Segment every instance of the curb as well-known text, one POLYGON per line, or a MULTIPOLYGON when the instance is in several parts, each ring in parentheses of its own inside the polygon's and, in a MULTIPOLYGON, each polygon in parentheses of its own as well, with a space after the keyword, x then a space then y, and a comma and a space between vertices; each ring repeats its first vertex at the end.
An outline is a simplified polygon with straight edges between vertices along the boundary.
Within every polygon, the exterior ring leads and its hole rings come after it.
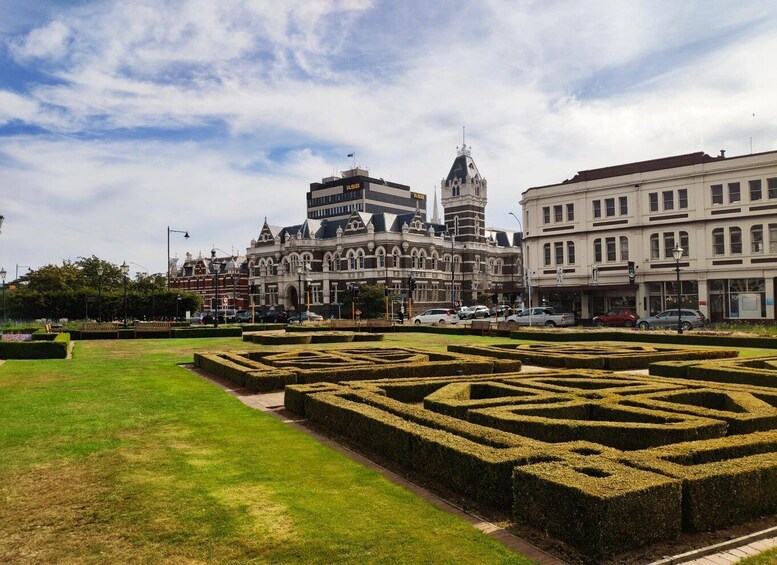
POLYGON ((777 526, 775 526, 734 539, 673 556, 657 561, 651 563, 650 565, 673 565, 715 554, 747 545, 752 542, 777 536, 777 526))

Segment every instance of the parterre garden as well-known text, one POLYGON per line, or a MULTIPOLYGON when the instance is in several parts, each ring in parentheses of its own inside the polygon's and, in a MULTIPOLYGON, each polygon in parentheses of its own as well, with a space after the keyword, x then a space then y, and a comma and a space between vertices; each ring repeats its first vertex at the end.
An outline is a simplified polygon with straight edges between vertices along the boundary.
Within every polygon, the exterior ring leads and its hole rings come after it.
POLYGON ((547 531, 596 559, 687 533, 716 529, 777 512, 777 357, 738 360, 733 350, 611 344, 491 344, 481 340, 477 345, 453 344, 446 355, 411 348, 326 350, 302 349, 194 356, 199 367, 251 386, 251 379, 283 373, 271 386, 285 389, 285 406, 294 413, 491 507, 510 510, 514 520, 547 531), (521 363, 565 368, 521 374, 521 363), (651 375, 611 372, 648 368, 651 375))

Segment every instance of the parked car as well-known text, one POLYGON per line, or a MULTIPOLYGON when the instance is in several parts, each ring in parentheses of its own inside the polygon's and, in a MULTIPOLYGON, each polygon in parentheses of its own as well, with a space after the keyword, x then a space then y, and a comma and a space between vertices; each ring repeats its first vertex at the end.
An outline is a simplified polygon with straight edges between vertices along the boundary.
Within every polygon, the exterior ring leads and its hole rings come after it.
POLYGON ((249 310, 238 310, 235 316, 235 321, 239 323, 250 323, 254 320, 259 321, 262 316, 261 312, 256 312, 256 316, 252 316, 252 312, 249 310))
POLYGON ((415 316, 410 320, 415 324, 427 323, 450 324, 454 324, 460 320, 455 310, 442 308, 444 309, 433 309, 427 310, 420 314, 415 316))
POLYGON ((289 314, 285 311, 275 307, 271 307, 265 314, 261 316, 261 321, 264 323, 286 323, 289 318, 289 314))
POLYGON ((205 316, 206 315, 202 312, 196 312, 191 315, 189 319, 190 324, 202 324, 205 316))
MULTIPOLYGON (((678 309, 662 311, 657 315, 639 319, 638 328, 644 330, 655 328, 676 328, 678 324, 678 309)), ((706 317, 698 310, 680 309, 680 326, 683 330, 687 330, 693 327, 703 327, 707 322, 706 317)))
POLYGON ((293 323, 300 323, 308 321, 314 322, 317 321, 323 321, 323 316, 311 311, 304 311, 296 315, 288 318, 287 322, 290 324, 293 323))
POLYGON ((483 305, 478 305, 472 306, 466 308, 458 314, 460 319, 468 319, 485 318, 489 317, 489 308, 483 305))
MULTIPOLYGON (((201 319, 201 323, 206 324, 213 324, 214 320, 215 313, 212 311, 204 313, 201 319)), ((218 315, 218 323, 226 323, 227 321, 224 310, 219 310, 218 315)))
POLYGON ((615 308, 606 314, 601 314, 594 317, 593 320, 594 325, 599 326, 615 326, 634 327, 636 324, 639 317, 631 309, 625 308, 615 308))
POLYGON ((541 307, 537 308, 528 308, 511 316, 507 317, 506 322, 515 322, 522 326, 547 326, 551 327, 560 326, 570 326, 575 324, 575 316, 571 313, 563 313, 557 314, 553 308, 541 307))

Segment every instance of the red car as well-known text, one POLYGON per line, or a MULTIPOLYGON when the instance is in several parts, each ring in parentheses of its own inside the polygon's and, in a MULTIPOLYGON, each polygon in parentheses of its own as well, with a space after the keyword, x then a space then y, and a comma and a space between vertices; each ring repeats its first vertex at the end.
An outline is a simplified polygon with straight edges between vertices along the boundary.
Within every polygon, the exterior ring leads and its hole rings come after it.
POLYGON ((596 326, 614 326, 635 327, 639 318, 632 310, 625 308, 615 308, 606 314, 602 314, 594 317, 593 321, 596 326))

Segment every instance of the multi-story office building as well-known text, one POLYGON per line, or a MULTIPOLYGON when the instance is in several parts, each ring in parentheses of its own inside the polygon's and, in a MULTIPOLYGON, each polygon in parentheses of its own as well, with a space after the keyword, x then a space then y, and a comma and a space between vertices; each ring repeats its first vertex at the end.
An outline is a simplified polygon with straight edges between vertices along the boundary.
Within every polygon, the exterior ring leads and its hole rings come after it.
POLYGON ((284 227, 271 225, 266 221, 246 252, 255 306, 263 308, 278 304, 297 310, 309 301, 311 309, 325 315, 336 314, 346 291, 354 285, 385 284, 397 299, 408 298, 408 277, 414 275, 417 290, 412 294, 415 312, 431 307, 473 303, 483 294, 496 294, 504 302, 520 291, 521 254, 520 233, 485 228, 486 182, 477 169, 468 148, 462 147, 442 185, 442 204, 445 208, 444 223, 437 219, 436 195, 432 220, 426 218, 426 195, 411 191, 409 186, 371 178, 365 169, 344 171, 342 178, 328 178, 313 184, 307 198, 307 218, 302 223, 284 227))
POLYGON ((701 152, 578 172, 574 177, 557 184, 529 188, 522 194, 525 266, 532 288, 532 301, 578 311, 584 319, 618 306, 633 307, 641 317, 677 306, 677 267, 680 271, 680 300, 683 307, 698 309, 714 321, 728 319, 775 320, 775 279, 777 275, 777 151, 726 158, 723 152, 715 158, 701 152), (678 244, 684 251, 678 263, 672 251, 678 244))
POLYGON ((326 177, 319 183, 311 183, 307 198, 307 219, 347 219, 353 211, 375 214, 385 213, 402 214, 414 213, 417 208, 426 218, 426 195, 422 193, 412 192, 408 186, 370 177, 367 169, 355 168, 344 172, 341 177, 326 177))

